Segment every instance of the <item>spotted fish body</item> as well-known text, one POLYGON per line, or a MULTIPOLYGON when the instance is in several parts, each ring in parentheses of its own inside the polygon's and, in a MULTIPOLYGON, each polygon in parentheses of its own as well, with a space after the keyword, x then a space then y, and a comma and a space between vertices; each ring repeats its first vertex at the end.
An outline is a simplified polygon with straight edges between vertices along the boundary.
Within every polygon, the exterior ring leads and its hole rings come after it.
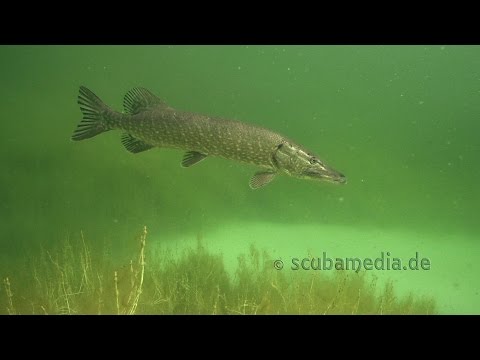
MULTIPOLYGON (((297 174, 292 156, 302 154, 310 158, 308 162, 310 167, 316 163, 311 160, 313 158, 323 165, 319 160, 305 149, 276 132, 257 126, 241 122, 176 110, 168 105, 144 88, 134 88, 125 95, 124 101, 125 113, 116 112, 103 103, 94 93, 82 86, 80 90, 78 102, 84 115, 83 119, 72 136, 72 140, 81 140, 92 137, 106 131, 116 129, 123 130, 122 143, 130 152, 137 153, 156 147, 173 148, 187 150, 182 162, 183 167, 194 165, 208 156, 217 156, 258 166, 263 169, 250 180, 250 187, 256 188, 266 185, 280 171, 298 177, 309 177, 297 174), (287 165, 282 168, 281 163, 287 165)), ((345 182, 343 175, 328 168, 339 179, 335 182, 345 182)))
POLYGON ((181 149, 187 149, 212 156, 219 156, 229 159, 252 164, 263 167, 271 167, 271 153, 283 139, 280 135, 266 129, 236 121, 227 120, 220 118, 214 118, 198 114, 166 109, 157 108, 129 117, 122 117, 115 127, 125 130, 134 137, 154 146, 181 149))

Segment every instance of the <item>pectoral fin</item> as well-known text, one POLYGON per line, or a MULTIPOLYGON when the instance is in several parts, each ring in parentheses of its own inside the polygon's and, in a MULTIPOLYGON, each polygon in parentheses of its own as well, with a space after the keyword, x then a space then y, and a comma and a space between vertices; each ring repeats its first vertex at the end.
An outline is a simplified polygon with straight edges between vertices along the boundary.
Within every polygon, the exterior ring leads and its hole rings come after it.
POLYGON ((182 167, 189 167, 201 161, 207 157, 207 155, 199 152, 193 151, 190 151, 186 152, 181 163, 182 167))
POLYGON ((273 180, 276 174, 275 172, 264 171, 262 172, 257 172, 250 180, 249 184, 252 189, 257 189, 266 185, 273 180))

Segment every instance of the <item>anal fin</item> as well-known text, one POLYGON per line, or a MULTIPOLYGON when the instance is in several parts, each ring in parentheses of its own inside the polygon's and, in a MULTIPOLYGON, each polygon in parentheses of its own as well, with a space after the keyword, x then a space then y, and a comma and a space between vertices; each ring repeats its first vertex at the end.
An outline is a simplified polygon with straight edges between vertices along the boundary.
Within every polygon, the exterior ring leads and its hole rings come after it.
POLYGON ((190 151, 186 152, 183 158, 181 163, 182 167, 189 167, 201 161, 207 157, 207 155, 196 151, 190 151))
POLYGON ((150 149, 154 147, 155 146, 153 146, 135 138, 131 135, 127 133, 126 133, 121 136, 121 141, 124 146, 129 152, 136 153, 142 152, 150 149))

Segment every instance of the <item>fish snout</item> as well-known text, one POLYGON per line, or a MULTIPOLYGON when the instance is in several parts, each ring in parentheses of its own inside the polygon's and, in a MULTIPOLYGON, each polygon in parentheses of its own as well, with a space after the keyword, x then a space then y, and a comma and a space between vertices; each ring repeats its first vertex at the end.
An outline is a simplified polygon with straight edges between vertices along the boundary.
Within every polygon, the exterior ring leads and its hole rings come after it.
POLYGON ((325 179, 333 183, 342 184, 346 184, 347 180, 346 176, 342 173, 336 170, 331 168, 327 168, 327 171, 323 176, 325 179))
POLYGON ((341 173, 338 173, 338 175, 336 179, 337 182, 342 184, 346 184, 347 183, 347 179, 345 175, 341 173))

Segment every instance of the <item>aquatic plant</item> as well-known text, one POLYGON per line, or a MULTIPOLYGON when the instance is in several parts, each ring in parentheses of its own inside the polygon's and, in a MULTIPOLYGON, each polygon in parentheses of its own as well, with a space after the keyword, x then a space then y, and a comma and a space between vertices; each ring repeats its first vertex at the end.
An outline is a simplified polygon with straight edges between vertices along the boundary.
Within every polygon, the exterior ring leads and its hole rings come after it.
POLYGON ((146 250, 147 230, 145 226, 138 238, 139 247, 138 252, 127 264, 120 266, 105 254, 92 254, 82 232, 78 243, 72 244, 67 240, 56 250, 43 250, 38 257, 28 262, 29 271, 12 270, 2 278, 4 294, 0 294, 0 313, 12 314, 223 314, 431 314, 436 312, 434 299, 415 296, 411 294, 401 297, 396 294, 392 281, 379 288, 376 278, 364 272, 356 273, 342 270, 327 272, 312 272, 276 271, 268 254, 251 245, 248 253, 239 255, 236 271, 232 274, 225 269, 223 257, 208 250, 199 236, 196 245, 174 255, 171 250, 161 250, 154 257, 146 250))

